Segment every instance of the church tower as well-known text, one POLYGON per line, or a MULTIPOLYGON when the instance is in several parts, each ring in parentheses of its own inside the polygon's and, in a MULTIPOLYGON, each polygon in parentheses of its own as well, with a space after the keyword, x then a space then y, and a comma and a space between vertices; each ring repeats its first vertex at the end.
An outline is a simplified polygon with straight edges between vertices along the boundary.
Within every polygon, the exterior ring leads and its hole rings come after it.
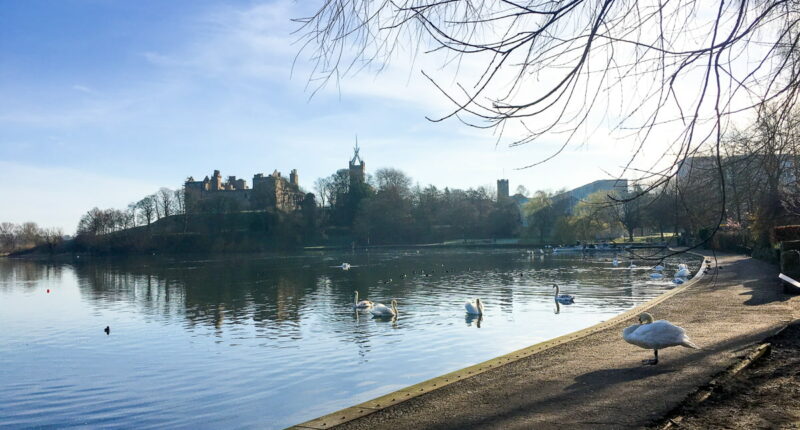
POLYGON ((364 184, 365 180, 365 162, 360 158, 359 151, 360 149, 356 140, 356 144, 354 148, 354 154, 352 158, 349 162, 349 179, 351 188, 356 184, 364 184))

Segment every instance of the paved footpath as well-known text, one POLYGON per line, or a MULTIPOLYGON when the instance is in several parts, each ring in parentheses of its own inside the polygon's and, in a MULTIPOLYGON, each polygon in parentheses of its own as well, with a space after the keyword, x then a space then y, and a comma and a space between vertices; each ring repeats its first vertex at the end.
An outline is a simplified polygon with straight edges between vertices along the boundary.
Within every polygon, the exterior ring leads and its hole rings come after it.
POLYGON ((743 355, 743 350, 768 336, 800 314, 800 297, 784 296, 776 277, 778 268, 740 255, 719 257, 720 268, 648 310, 658 319, 666 319, 685 328, 690 336, 702 349, 698 351, 677 347, 660 351, 658 366, 642 366, 640 360, 652 357, 652 352, 625 343, 621 338, 621 329, 636 322, 635 315, 608 328, 498 367, 340 425, 336 429, 372 429, 386 426, 398 429, 494 428, 501 429, 560 428, 624 428, 648 426, 661 418, 697 388, 725 369, 743 355))

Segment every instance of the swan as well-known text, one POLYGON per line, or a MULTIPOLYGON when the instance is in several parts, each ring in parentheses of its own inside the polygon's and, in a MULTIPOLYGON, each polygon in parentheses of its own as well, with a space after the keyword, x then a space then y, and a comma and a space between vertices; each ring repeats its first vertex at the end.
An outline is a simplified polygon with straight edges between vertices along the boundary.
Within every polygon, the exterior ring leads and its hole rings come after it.
POLYGON ((619 260, 615 257, 612 262, 612 264, 615 268, 616 267, 619 265, 619 260))
POLYGON ((653 270, 658 271, 662 271, 664 270, 664 266, 659 264, 653 267, 653 270))
POLYGON ((359 295, 358 291, 355 291, 355 293, 354 308, 358 309, 362 309, 369 308, 373 307, 373 302, 372 302, 368 300, 363 300, 359 301, 359 295))
POLYGON ((556 290, 554 298, 554 300, 563 304, 573 304, 574 302, 574 296, 565 294, 559 294, 559 288, 557 284, 552 285, 556 290))
POLYGON ((674 278, 672 282, 678 285, 680 285, 684 283, 686 281, 682 278, 674 278))
POLYGON ((482 302, 477 297, 474 302, 468 301, 465 302, 465 308, 467 313, 471 315, 483 315, 484 311, 484 307, 482 302))
POLYGON ((679 269, 675 274, 676 277, 687 277, 691 274, 686 264, 679 264, 678 267, 679 269))
POLYGON ((392 299, 391 304, 391 308, 383 304, 374 304, 370 311, 373 316, 378 317, 393 317, 397 316, 398 312, 396 306, 396 300, 392 299))
POLYGON ((653 279, 659 279, 663 278, 663 274, 659 273, 653 273, 649 276, 653 279))
POLYGON ((658 362, 658 350, 675 346, 683 346, 688 348, 699 349, 687 336, 684 329, 665 320, 654 321, 652 315, 646 312, 638 316, 639 323, 628 327, 623 330, 622 336, 625 341, 642 348, 654 350, 654 359, 642 360, 642 363, 648 365, 656 365, 658 362))
POLYGON ((345 262, 346 263, 342 263, 340 266, 336 266, 344 270, 348 270, 352 267, 351 266, 350 264, 345 262))

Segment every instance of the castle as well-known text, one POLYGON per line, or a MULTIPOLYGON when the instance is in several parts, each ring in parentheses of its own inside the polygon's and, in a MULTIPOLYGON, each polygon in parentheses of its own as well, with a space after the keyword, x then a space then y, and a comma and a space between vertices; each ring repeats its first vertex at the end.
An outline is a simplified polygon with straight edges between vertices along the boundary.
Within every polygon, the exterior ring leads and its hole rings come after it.
POLYGON ((300 189, 297 171, 293 168, 287 181, 276 169, 271 175, 257 174, 253 176, 253 188, 248 187, 245 180, 230 176, 224 183, 219 170, 215 170, 211 178, 207 176, 201 181, 195 181, 193 177, 189 177, 185 183, 184 192, 186 207, 188 211, 202 211, 205 205, 220 203, 234 204, 236 210, 256 210, 275 209, 286 212, 291 212, 299 209, 305 196, 304 192, 300 189))

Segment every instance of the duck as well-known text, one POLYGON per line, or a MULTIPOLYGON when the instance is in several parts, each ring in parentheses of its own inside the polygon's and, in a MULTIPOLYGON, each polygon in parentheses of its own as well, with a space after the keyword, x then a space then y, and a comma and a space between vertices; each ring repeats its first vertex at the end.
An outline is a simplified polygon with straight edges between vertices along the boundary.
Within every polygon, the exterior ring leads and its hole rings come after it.
POLYGON ((358 291, 355 291, 355 293, 354 308, 359 309, 364 309, 373 307, 373 302, 372 302, 368 300, 363 300, 359 301, 359 295, 358 291))
POLYGON ((574 302, 574 296, 566 294, 559 294, 559 287, 557 284, 553 284, 553 288, 557 289, 556 290, 554 298, 555 300, 556 301, 562 304, 573 304, 574 302))
POLYGON ((477 297, 474 302, 470 301, 465 301, 465 308, 467 313, 471 315, 483 315, 484 311, 484 307, 482 302, 477 297))
POLYGON ((396 305, 396 300, 392 299, 391 302, 391 307, 379 303, 374 305, 370 310, 371 314, 375 317, 396 317, 398 313, 396 305))
POLYGON ((625 341, 631 344, 647 349, 654 349, 654 359, 641 360, 644 365, 655 365, 659 362, 657 350, 675 346, 681 346, 694 349, 700 348, 690 340, 684 329, 665 320, 657 320, 656 322, 651 314, 644 312, 638 316, 639 324, 633 325, 628 327, 623 330, 622 336, 625 341))

